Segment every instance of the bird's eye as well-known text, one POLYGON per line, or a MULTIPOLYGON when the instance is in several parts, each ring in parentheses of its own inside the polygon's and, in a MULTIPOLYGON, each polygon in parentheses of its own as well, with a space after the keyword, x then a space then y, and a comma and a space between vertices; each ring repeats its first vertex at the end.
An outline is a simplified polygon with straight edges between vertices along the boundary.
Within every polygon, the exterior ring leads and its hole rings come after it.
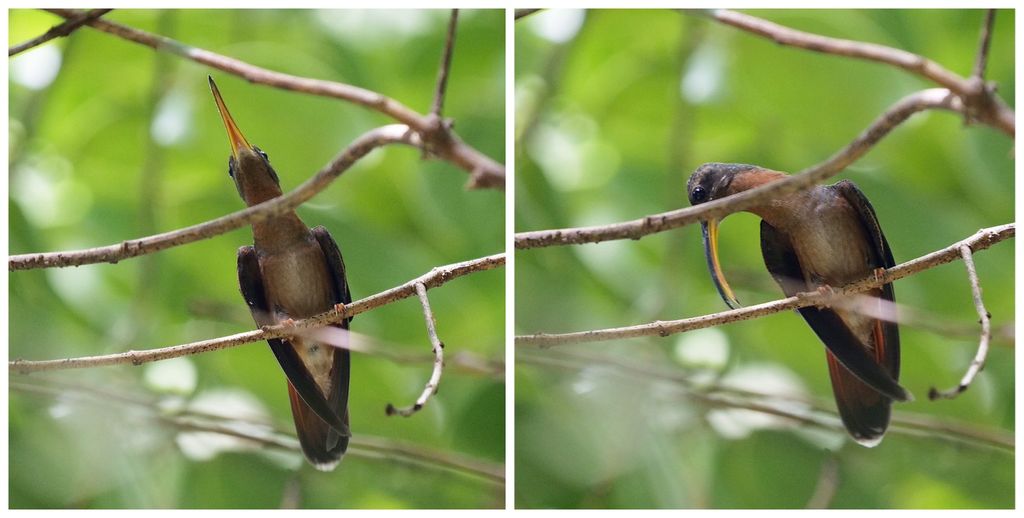
POLYGON ((701 203, 707 200, 708 196, 707 192, 705 188, 701 186, 697 186, 692 190, 690 198, 692 203, 696 204, 701 203))
POLYGON ((264 160, 269 161, 268 155, 264 151, 257 147, 254 147, 255 150, 264 160))
POLYGON ((234 178, 234 175, 236 166, 236 162, 233 156, 231 156, 230 155, 228 164, 229 174, 230 177, 234 178))

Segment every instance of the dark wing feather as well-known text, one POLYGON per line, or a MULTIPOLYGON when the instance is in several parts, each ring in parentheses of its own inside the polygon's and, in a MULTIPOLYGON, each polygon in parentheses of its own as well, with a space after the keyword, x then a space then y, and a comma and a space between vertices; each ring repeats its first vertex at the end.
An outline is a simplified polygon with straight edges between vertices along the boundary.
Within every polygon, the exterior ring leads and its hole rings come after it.
MULTIPOLYGON (((798 310, 830 351, 845 366, 852 372, 879 391, 894 399, 903 400, 908 398, 906 391, 896 383, 888 373, 880 367, 837 313, 829 309, 822 309, 814 307, 806 307, 798 310)), ((762 251, 766 266, 788 297, 807 290, 801 266, 790 242, 785 236, 763 220, 761 226, 762 251)))
MULTIPOLYGON (((317 416, 344 436, 349 435, 348 427, 331 408, 321 392, 312 376, 289 341, 282 339, 269 339, 268 343, 289 381, 290 385, 317 416)), ((275 324, 271 310, 267 302, 256 250, 251 245, 239 248, 237 268, 241 292, 249 307, 255 321, 261 326, 275 324)))
POLYGON ((788 238, 762 219, 761 226, 761 245, 763 258, 767 268, 774 279, 780 286, 787 296, 793 296, 797 293, 808 291, 803 272, 791 243, 788 238))
MULTIPOLYGON (((328 269, 333 281, 335 296, 334 303, 349 304, 351 299, 344 262, 339 247, 325 227, 317 226, 310 231, 318 243, 326 259, 328 269)), ((329 393, 329 403, 343 418, 346 424, 349 424, 348 403, 351 364, 350 351, 344 348, 335 349, 331 377, 331 389, 329 393)), ((352 318, 347 318, 335 326, 344 329, 348 329, 352 318)), ((343 437, 339 446, 341 453, 346 450, 348 442, 348 437, 343 437)), ((337 438, 330 436, 329 445, 337 438)), ((341 335, 347 337, 347 334, 341 335)))
MULTIPOLYGON (((825 345, 831 380, 838 409, 844 425, 853 437, 864 444, 875 444, 887 428, 890 412, 890 399, 883 396, 860 378, 867 376, 875 382, 871 384, 885 386, 895 395, 902 395, 906 392, 888 376, 866 352, 863 347, 839 316, 833 310, 807 307, 798 310, 825 345), (853 374, 846 364, 853 365, 862 376, 853 374), (846 359, 842 365, 839 360, 840 356, 846 359)), ((761 241, 763 257, 768 270, 787 296, 808 290, 799 261, 788 238, 766 222, 761 222, 761 241)))
MULTIPOLYGON (((834 189, 844 197, 858 213, 865 230, 870 238, 876 267, 890 268, 896 265, 889 245, 882 231, 873 207, 863 193, 850 180, 843 180, 834 185, 834 189)), ((897 324, 892 322, 880 322, 883 339, 879 351, 880 359, 894 380, 899 380, 900 362, 900 342, 897 324)), ((882 286, 880 298, 895 303, 893 284, 889 283, 882 286)))

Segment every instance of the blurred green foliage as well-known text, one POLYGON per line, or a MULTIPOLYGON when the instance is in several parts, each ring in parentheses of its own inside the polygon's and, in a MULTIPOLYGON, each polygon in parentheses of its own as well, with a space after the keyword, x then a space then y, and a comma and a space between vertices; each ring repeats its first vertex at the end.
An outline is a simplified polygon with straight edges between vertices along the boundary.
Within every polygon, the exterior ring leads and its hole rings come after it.
MULTIPOLYGON (((797 314, 782 314, 667 338, 584 344, 549 350, 518 349, 516 371, 516 506, 521 507, 804 507, 819 490, 833 508, 1005 508, 1014 506, 1014 453, 892 430, 873 450, 855 445, 840 433, 703 405, 664 377, 628 374, 627 365, 670 372, 707 385, 717 382, 770 394, 792 392, 835 410, 820 343, 797 314), (835 478, 821 475, 834 460, 835 478)), ((820 162, 850 142, 884 110, 907 94, 936 85, 890 66, 784 47, 692 13, 634 10, 550 11, 532 15, 516 23, 516 231, 613 223, 687 206, 685 181, 704 162, 740 162, 793 172, 820 162)), ((949 245, 983 228, 1014 221, 1013 140, 991 127, 965 126, 962 118, 944 111, 916 115, 833 181, 850 178, 870 197, 899 263, 949 245)), ((563 332, 613 327, 694 316, 726 309, 709 279, 697 225, 640 239, 521 251, 516 254, 516 333, 563 332)), ((895 283, 897 301, 967 330, 955 336, 902 325, 902 383, 918 396, 915 402, 895 406, 896 418, 916 416, 1012 438, 1014 426, 1014 352, 1004 339, 993 346, 984 371, 966 393, 951 401, 928 402, 928 388, 956 385, 977 348, 977 318, 963 264, 957 261, 895 283)), ((891 46, 926 56, 959 74, 968 75, 974 63, 983 11, 916 10, 910 11, 786 10, 749 12, 795 29, 891 46)), ((781 294, 762 265, 758 218, 743 212, 725 219, 719 246, 727 277, 745 305, 776 299, 781 294)), ((987 306, 997 327, 1012 325, 1014 312, 1014 243, 1006 241, 975 256, 987 306)), ((1005 9, 997 14, 987 75, 1013 104, 1015 12, 1005 9)))
MULTIPOLYGON (((243 208, 227 172, 228 145, 205 76, 212 74, 246 137, 268 153, 287 192, 309 177, 364 131, 396 121, 350 103, 249 84, 242 79, 88 28, 10 59, 10 250, 12 254, 99 246, 194 224, 243 208)), ((179 360, 12 378, 10 401, 10 507, 276 507, 288 502, 307 507, 503 507, 504 487, 462 474, 413 466, 384 456, 350 454, 333 473, 318 473, 299 461, 299 455, 242 445, 208 459, 187 452, 187 435, 152 418, 154 414, 207 400, 207 410, 232 415, 247 408, 294 437, 284 378, 267 346, 256 344, 179 360), (122 396, 160 399, 160 406, 124 404, 114 397, 86 397, 98 390, 122 396), (58 398, 26 391, 25 384, 55 388, 58 398)), ((10 358, 63 358, 160 347, 252 330, 254 325, 238 292, 235 261, 237 247, 251 243, 251 230, 240 229, 221 236, 115 264, 20 272, 10 275, 10 358)), ((354 298, 362 298, 405 282, 438 266, 500 252, 504 249, 504 193, 492 190, 466 191, 467 173, 445 162, 424 160, 414 148, 389 147, 372 153, 298 211, 308 225, 325 225, 342 247, 354 298)), ((383 93, 424 114, 430 107, 449 15, 447 10, 398 11, 116 10, 105 18, 277 71, 344 82, 383 93)), ((352 331, 388 349, 423 359, 401 364, 380 356, 354 354, 350 407, 354 436, 400 441, 445 456, 469 457, 501 470, 504 462, 504 385, 502 376, 448 366, 437 397, 412 418, 385 417, 385 404, 408 405, 421 393, 432 367, 421 307, 414 297, 356 317, 352 331)), ((504 162, 504 12, 461 11, 444 116, 455 118, 461 138, 492 158, 504 162)), ((502 362, 504 355, 504 271, 500 269, 459 279, 429 293, 446 353, 502 362)), ((42 11, 10 11, 9 44, 17 43, 46 31, 61 20, 42 11)))

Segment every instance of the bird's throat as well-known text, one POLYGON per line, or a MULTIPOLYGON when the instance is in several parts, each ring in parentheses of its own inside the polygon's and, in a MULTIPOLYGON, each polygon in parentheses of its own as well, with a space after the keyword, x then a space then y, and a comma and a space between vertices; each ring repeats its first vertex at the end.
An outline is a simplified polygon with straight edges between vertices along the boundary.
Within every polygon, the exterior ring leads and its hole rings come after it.
POLYGON ((309 240, 309 229, 293 210, 282 215, 273 217, 262 221, 254 222, 252 226, 255 247, 262 254, 272 254, 288 250, 295 245, 309 240))

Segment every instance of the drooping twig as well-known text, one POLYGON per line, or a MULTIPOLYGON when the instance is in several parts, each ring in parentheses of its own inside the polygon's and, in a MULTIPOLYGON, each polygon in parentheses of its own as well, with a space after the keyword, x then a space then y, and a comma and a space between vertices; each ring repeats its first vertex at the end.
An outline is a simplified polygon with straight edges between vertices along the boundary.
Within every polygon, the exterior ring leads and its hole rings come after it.
POLYGON ((397 408, 389 402, 386 408, 386 414, 390 416, 397 415, 408 417, 419 411, 438 390, 444 364, 443 350, 444 346, 437 336, 435 319, 431 309, 425 286, 418 282, 415 286, 422 307, 429 339, 431 343, 434 360, 432 373, 422 393, 412 406, 404 408, 397 408))
POLYGON ((695 223, 711 217, 719 217, 751 207, 764 200, 791 193, 815 184, 837 174, 866 153, 893 129, 914 114, 927 109, 944 109, 958 112, 962 111, 962 103, 946 89, 929 89, 906 96, 896 103, 878 118, 852 142, 823 162, 783 179, 740 193, 699 205, 648 216, 630 221, 598 226, 522 232, 515 234, 515 248, 520 249, 589 243, 621 239, 638 239, 647 235, 695 223))
POLYGON ((978 87, 970 80, 957 75, 927 58, 899 49, 871 43, 826 37, 789 28, 749 15, 722 9, 706 11, 712 19, 754 34, 771 39, 779 44, 813 51, 889 64, 926 78, 951 91, 961 98, 966 107, 965 111, 980 121, 995 127, 1012 137, 1015 135, 1015 112, 990 90, 978 87))
MULTIPOLYGON (((420 114, 397 101, 382 94, 352 85, 291 75, 255 66, 248 63, 203 49, 187 45, 178 41, 105 20, 100 19, 87 22, 90 27, 157 50, 167 52, 241 77, 252 83, 293 91, 345 100, 385 114, 410 127, 420 135, 431 152, 440 158, 451 162, 470 174, 469 188, 488 188, 505 189, 505 170, 503 166, 465 143, 449 127, 440 132, 431 118, 420 114)), ((46 9, 50 12, 66 18, 76 16, 80 11, 64 9, 46 9)))
POLYGON ((976 79, 983 80, 986 67, 991 40, 992 29, 994 22, 996 11, 995 9, 988 9, 984 20, 979 38, 979 47, 971 77, 976 79))
MULTIPOLYGON (((294 452, 300 452, 298 441, 294 437, 272 428, 271 423, 235 419, 227 416, 185 410, 179 413, 157 412, 160 407, 154 398, 141 399, 121 397, 121 393, 113 393, 77 383, 72 389, 51 386, 39 382, 22 379, 11 381, 11 390, 57 397, 72 397, 106 405, 123 405, 147 411, 160 422, 184 431, 208 432, 234 437, 265 447, 294 452), (232 422, 243 422, 249 426, 232 426, 232 422), (261 433, 253 424, 266 429, 266 433, 261 433)), ((370 459, 390 460, 423 468, 465 475, 497 484, 504 484, 504 469, 501 465, 449 452, 439 451, 392 439, 359 434, 351 438, 347 454, 370 459)))
POLYGON ((448 77, 450 71, 456 31, 458 15, 458 9, 452 9, 447 32, 445 44, 440 63, 434 98, 430 113, 436 117, 441 118, 448 77))
POLYGON ((124 364, 139 364, 207 352, 294 334, 300 330, 324 326, 414 295, 417 291, 416 285, 421 285, 425 288, 434 288, 454 279, 474 272, 493 269, 504 265, 505 258, 503 253, 434 268, 429 272, 401 285, 346 305, 339 311, 333 309, 322 314, 287 325, 269 326, 265 329, 163 348, 97 356, 54 360, 32 361, 18 359, 9 362, 9 371, 23 374, 42 371, 85 368, 124 364))
POLYGON ((246 225, 272 217, 294 209, 323 190, 334 180, 369 152, 381 146, 398 143, 416 146, 421 144, 419 138, 404 125, 388 125, 368 131, 359 137, 314 176, 292 191, 284 195, 213 220, 176 230, 101 247, 82 250, 14 255, 9 258, 9 267, 11 271, 28 269, 75 266, 105 262, 114 263, 126 259, 216 236, 246 225))
POLYGON ((55 38, 67 36, 85 24, 102 16, 114 9, 94 9, 75 16, 58 25, 52 27, 45 33, 37 37, 13 46, 9 48, 9 57, 13 56, 42 44, 55 38))
POLYGON ((933 386, 929 392, 929 399, 934 400, 942 398, 951 399, 956 397, 967 389, 975 377, 985 365, 991 337, 991 317, 984 305, 981 293, 980 283, 973 260, 973 253, 970 246, 966 244, 960 246, 959 250, 967 271, 971 287, 973 300, 980 320, 981 330, 978 349, 975 357, 970 364, 958 386, 942 392, 933 386))
POLYGON ((982 250, 1015 235, 1015 224, 1011 223, 981 230, 970 237, 945 248, 889 268, 883 274, 875 275, 842 287, 834 287, 833 293, 813 292, 733 310, 672 321, 660 321, 639 325, 625 327, 593 330, 561 334, 538 334, 518 336, 515 340, 517 345, 529 345, 547 347, 566 344, 614 340, 647 336, 664 336, 758 317, 800 307, 828 304, 831 299, 868 290, 957 259, 962 257, 961 246, 974 251, 982 250))

